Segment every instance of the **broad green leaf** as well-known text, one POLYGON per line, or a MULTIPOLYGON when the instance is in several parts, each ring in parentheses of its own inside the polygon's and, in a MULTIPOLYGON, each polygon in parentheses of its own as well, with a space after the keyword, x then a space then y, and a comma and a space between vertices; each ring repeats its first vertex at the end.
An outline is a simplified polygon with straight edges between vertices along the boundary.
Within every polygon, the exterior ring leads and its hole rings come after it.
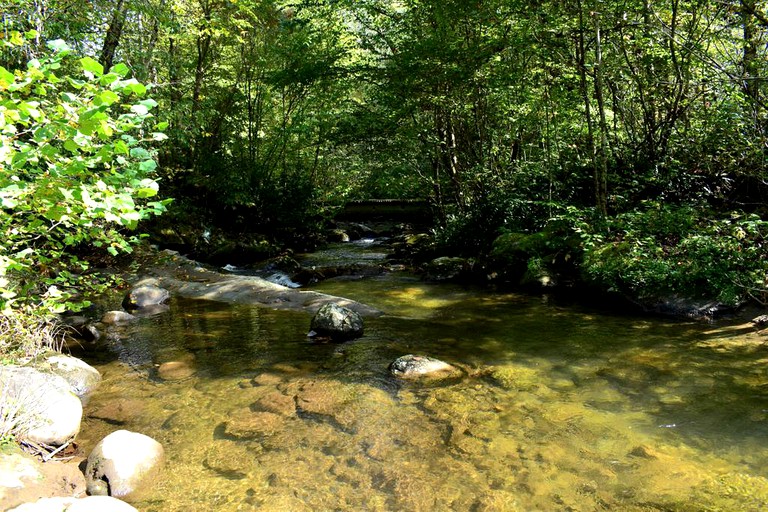
POLYGON ((151 155, 150 154, 146 149, 139 147, 135 147, 137 148, 132 148, 130 151, 130 156, 131 156, 138 159, 144 160, 149 159, 151 155))
POLYGON ((0 66, 0 88, 6 88, 10 85, 14 83, 15 79, 15 75, 4 68, 5 67, 0 66))
POLYGON ((67 76, 67 80, 69 81, 70 85, 76 89, 82 89, 86 84, 86 82, 84 81, 67 76))
POLYGON ((123 77, 127 76, 130 72, 129 68, 123 63, 118 63, 113 66, 110 70, 111 73, 115 73, 121 77, 123 77))
POLYGON ((159 105, 158 104, 154 99, 149 98, 139 102, 139 104, 143 105, 149 109, 151 109, 159 105))
POLYGON ((73 153, 77 153, 80 149, 78 145, 71 139, 67 139, 64 143, 64 148, 73 153))
POLYGON ((141 171, 146 173, 154 171, 157 167, 157 163, 153 160, 151 159, 150 159, 142 161, 139 165, 139 168, 141 171))
POLYGON ((120 140, 119 140, 114 143, 114 149, 115 153, 122 154, 129 154, 129 150, 128 145, 124 142, 120 140))
POLYGON ((67 51, 67 52, 71 50, 70 46, 62 39, 58 39, 56 40, 48 41, 46 44, 49 48, 55 52, 63 52, 67 51))
POLYGON ((110 105, 118 101, 119 101, 119 96, 111 90, 105 90, 94 97, 94 104, 99 105, 110 105))
POLYGON ((107 119, 103 119, 99 121, 99 126, 98 133, 106 140, 114 135, 114 131, 107 119))
POLYGON ((80 62, 83 70, 91 73, 96 76, 101 76, 104 72, 103 66, 95 60, 89 57, 84 57, 80 59, 80 62))

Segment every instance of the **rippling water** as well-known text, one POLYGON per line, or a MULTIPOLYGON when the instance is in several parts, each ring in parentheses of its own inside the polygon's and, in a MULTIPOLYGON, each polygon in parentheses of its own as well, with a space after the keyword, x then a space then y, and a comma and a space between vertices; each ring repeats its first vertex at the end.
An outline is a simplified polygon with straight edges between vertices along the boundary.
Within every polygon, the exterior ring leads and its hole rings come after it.
POLYGON ((307 339, 310 314, 191 300, 173 300, 171 312, 135 323, 116 333, 97 365, 104 375, 104 384, 88 405, 80 444, 88 451, 104 435, 121 427, 141 432, 158 439, 166 447, 167 467, 146 501, 136 504, 144 511, 237 510, 290 511, 527 511, 531 510, 708 511, 762 510, 768 507, 768 377, 768 348, 750 326, 709 325, 603 314, 514 294, 498 294, 450 285, 429 285, 401 272, 363 280, 330 280, 315 289, 367 302, 384 310, 388 315, 366 321, 366 336, 343 344, 318 343, 307 339), (446 382, 400 383, 387 373, 388 363, 407 353, 430 355, 460 367, 464 377, 446 382), (164 376, 161 363, 178 361, 188 371, 164 376))

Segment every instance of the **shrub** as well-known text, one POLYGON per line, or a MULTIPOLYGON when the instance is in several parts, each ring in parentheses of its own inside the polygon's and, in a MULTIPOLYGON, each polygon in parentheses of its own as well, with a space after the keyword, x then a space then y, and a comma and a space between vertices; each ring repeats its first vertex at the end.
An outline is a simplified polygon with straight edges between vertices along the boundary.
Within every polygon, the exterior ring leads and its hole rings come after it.
POLYGON ((760 300, 763 293, 768 265, 766 239, 768 224, 757 216, 734 212, 726 217, 706 218, 706 212, 689 207, 666 206, 650 203, 645 209, 622 214, 609 222, 607 231, 598 231, 590 228, 588 223, 573 224, 582 236, 585 250, 581 268, 584 279, 605 289, 618 291, 643 300, 650 300, 671 295, 679 295, 691 298, 716 299, 728 305, 736 305, 750 295, 760 300))
MULTIPOLYGON (((131 251, 140 238, 134 231, 140 221, 164 211, 166 202, 149 200, 157 195, 159 185, 152 177, 156 167, 154 156, 147 146, 164 138, 162 133, 147 130, 156 102, 146 97, 147 88, 136 80, 127 78, 128 68, 118 63, 107 73, 99 63, 88 57, 77 59, 63 41, 48 42, 49 52, 40 58, 30 60, 24 70, 10 70, 0 67, 0 232, 0 311, 40 309, 53 312, 81 307, 85 304, 76 298, 80 287, 92 288, 99 282, 91 276, 85 278, 90 264, 78 254, 103 251, 113 256, 131 251)), ((8 45, 19 38, 17 34, 2 44, 8 45)))

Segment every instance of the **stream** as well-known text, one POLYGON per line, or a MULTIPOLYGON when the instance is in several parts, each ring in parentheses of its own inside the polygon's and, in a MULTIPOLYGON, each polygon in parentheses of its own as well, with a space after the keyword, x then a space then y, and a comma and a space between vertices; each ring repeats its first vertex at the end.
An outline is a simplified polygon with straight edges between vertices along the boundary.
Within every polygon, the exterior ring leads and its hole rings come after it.
MULTIPOLYGON (((141 511, 553 511, 748 511, 768 508, 768 346, 751 325, 711 324, 602 313, 551 299, 449 284, 430 284, 401 269, 362 278, 340 277, 312 285, 311 289, 353 299, 382 309, 384 316, 366 319, 364 338, 340 344, 316 342, 307 337, 310 313, 174 297, 169 312, 126 325, 105 350, 87 360, 103 373, 102 386, 87 405, 79 443, 86 453, 106 434, 122 428, 154 437, 166 447, 167 466, 144 501, 135 504, 141 511), (409 353, 432 356, 460 367, 463 376, 446 381, 398 381, 386 368, 395 358, 409 353), (163 378, 158 365, 178 361, 189 371, 163 378)), ((385 252, 367 242, 350 252, 349 244, 304 258, 304 266, 327 257, 378 262, 385 252)))

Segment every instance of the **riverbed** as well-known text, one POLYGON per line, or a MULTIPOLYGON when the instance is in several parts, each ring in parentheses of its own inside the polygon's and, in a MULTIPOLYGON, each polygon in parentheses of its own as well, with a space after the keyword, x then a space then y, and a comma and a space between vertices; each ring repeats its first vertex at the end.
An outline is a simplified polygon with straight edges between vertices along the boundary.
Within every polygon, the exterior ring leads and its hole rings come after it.
POLYGON ((320 342, 307 337, 311 313, 243 304, 174 298, 168 312, 118 328, 99 355, 88 360, 104 375, 102 386, 86 407, 80 444, 86 453, 105 434, 123 427, 152 436, 164 445, 169 462, 146 501, 136 504, 141 511, 238 510, 281 511, 529 511, 533 510, 704 511, 761 510, 768 507, 768 413, 767 340, 750 325, 727 321, 711 324, 605 313, 552 299, 449 284, 428 283, 405 271, 395 269, 363 278, 337 278, 314 285, 312 289, 357 300, 384 312, 382 316, 366 318, 365 337, 341 344, 320 342), (399 381, 388 373, 389 362, 404 354, 424 354, 458 366, 462 375, 443 381, 399 381), (188 371, 168 376, 159 371, 165 362, 177 362, 188 371))

